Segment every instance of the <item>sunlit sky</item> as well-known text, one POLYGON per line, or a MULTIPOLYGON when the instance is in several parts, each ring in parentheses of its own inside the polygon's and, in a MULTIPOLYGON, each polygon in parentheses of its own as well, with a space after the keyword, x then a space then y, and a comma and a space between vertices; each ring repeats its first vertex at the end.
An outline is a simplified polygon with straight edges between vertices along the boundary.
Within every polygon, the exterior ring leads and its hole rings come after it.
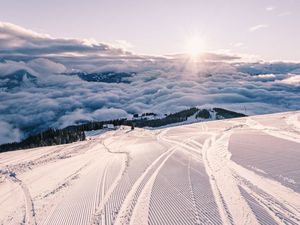
POLYGON ((139 54, 151 54, 160 55, 178 53, 189 51, 193 53, 193 46, 200 48, 196 51, 209 51, 256 55, 266 60, 285 60, 300 61, 300 0, 294 0, 156 0, 63 0, 52 0, 48 1, 34 0, 0 0, 0 21, 13 23, 35 31, 48 34, 54 37, 73 38, 89 38, 123 47, 139 54))

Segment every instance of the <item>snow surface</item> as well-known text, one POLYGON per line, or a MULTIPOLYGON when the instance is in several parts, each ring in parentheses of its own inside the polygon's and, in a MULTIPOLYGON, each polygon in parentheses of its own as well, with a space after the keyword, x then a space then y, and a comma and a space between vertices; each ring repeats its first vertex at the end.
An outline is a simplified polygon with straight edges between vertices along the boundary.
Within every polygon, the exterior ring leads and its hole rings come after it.
POLYGON ((116 130, 95 131, 88 133, 88 140, 71 144, 0 153, 0 224, 39 224, 48 225, 69 224, 73 225, 96 224, 158 225, 169 224, 300 224, 300 111, 217 121, 195 123, 152 130, 135 128, 132 132, 129 127, 121 127, 116 130))

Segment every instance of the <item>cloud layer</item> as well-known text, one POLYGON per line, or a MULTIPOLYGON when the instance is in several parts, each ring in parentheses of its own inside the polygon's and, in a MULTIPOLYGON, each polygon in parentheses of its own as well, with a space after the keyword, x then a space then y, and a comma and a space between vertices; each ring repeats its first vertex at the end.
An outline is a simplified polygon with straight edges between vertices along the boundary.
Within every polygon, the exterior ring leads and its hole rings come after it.
POLYGON ((207 107, 212 106, 218 106, 244 112, 251 114, 275 112, 300 109, 300 87, 299 82, 300 64, 294 63, 248 63, 238 56, 214 54, 206 54, 200 60, 196 61, 183 55, 176 55, 164 57, 140 56, 105 44, 72 39, 57 39, 18 27, 11 24, 0 23, 0 56, 2 60, 0 64, 0 85, 7 83, 6 76, 20 70, 26 71, 38 79, 34 82, 24 78, 19 86, 9 89, 1 88, 0 93, 0 143, 16 141, 30 133, 34 133, 50 127, 61 127, 86 121, 111 119, 130 116, 130 114, 145 112, 168 113, 184 109, 191 106, 207 107), (104 83, 83 81, 78 76, 63 75, 75 71, 96 72, 103 71, 126 72, 135 72, 134 76, 130 78, 130 83, 104 83))
POLYGON ((260 24, 253 26, 249 28, 249 31, 252 32, 259 30, 264 29, 269 27, 269 25, 265 24, 260 24))
POLYGON ((67 39, 57 39, 53 38, 48 35, 40 34, 9 23, 4 23, 0 22, 0 46, 1 52, 0 56, 14 56, 25 57, 29 56, 34 57, 63 55, 67 56, 84 55, 99 55, 97 56, 106 55, 111 55, 109 56, 124 54, 129 54, 121 49, 113 48, 106 44, 101 43, 91 40, 67 39))

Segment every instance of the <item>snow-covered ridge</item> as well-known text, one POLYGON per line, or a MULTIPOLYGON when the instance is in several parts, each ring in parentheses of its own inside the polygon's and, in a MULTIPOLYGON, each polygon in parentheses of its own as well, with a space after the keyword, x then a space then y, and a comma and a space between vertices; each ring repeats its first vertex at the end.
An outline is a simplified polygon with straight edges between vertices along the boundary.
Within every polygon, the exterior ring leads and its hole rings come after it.
POLYGON ((132 120, 152 120, 163 119, 169 117, 186 117, 186 120, 192 121, 192 120, 196 122, 199 121, 207 121, 232 118, 241 117, 247 116, 245 114, 236 112, 221 108, 215 108, 217 107, 210 108, 192 107, 192 108, 178 112, 169 114, 164 114, 164 115, 153 113, 149 113, 135 114, 132 118, 132 120))
POLYGON ((139 128, 132 130, 126 125, 114 130, 106 129, 99 133, 94 132, 88 140, 71 144, 0 153, 0 224, 122 224, 144 225, 151 224, 300 224, 300 134, 299 129, 300 111, 292 112, 188 124, 152 130, 139 128))
POLYGON ((132 119, 122 118, 106 121, 92 121, 84 120, 79 124, 65 127, 61 129, 49 128, 46 130, 30 136, 19 142, 9 143, 0 145, 0 152, 11 151, 21 149, 26 149, 36 147, 48 146, 71 143, 73 142, 85 140, 85 131, 88 135, 99 132, 103 129, 113 129, 121 125, 125 125, 135 127, 146 127, 150 128, 157 127, 165 127, 171 125, 179 125, 202 121, 206 121, 239 117, 243 117, 246 115, 239 113, 220 108, 202 109, 192 107, 175 113, 160 115, 153 113, 134 114, 132 119))

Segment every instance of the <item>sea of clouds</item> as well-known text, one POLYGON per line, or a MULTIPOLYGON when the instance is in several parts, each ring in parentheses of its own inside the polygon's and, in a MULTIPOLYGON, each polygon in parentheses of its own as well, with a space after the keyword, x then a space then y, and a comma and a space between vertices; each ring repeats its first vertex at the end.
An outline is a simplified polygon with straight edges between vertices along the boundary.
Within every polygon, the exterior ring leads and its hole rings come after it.
POLYGON ((61 127, 93 120, 106 120, 129 116, 135 113, 149 112, 168 113, 177 111, 193 106, 206 107, 217 106, 249 114, 260 114, 300 109, 300 64, 283 62, 245 62, 241 56, 208 53, 196 60, 184 55, 176 55, 160 57, 139 55, 92 40, 66 39, 59 39, 31 31, 9 23, 0 23, 0 82, 5 82, 2 78, 19 70, 25 70, 32 75, 37 77, 36 83, 29 85, 23 85, 10 89, 0 89, 0 144, 19 140, 30 134, 52 127, 61 127), (134 72, 128 83, 112 83, 90 82, 82 80, 77 76, 64 75, 75 71, 96 72, 106 71, 121 72, 134 72))

